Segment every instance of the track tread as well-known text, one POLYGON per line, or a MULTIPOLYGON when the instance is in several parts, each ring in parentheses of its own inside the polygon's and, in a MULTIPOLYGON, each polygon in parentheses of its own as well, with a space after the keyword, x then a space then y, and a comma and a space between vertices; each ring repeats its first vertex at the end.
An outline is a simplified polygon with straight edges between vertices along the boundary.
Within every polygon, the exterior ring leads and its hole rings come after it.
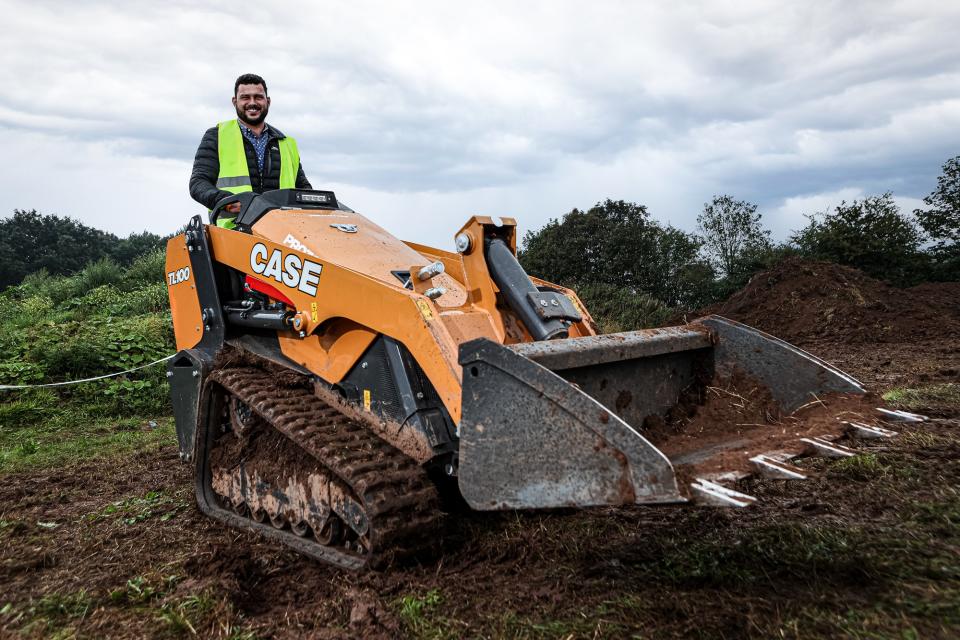
POLYGON ((368 539, 371 549, 361 558, 369 567, 381 567, 395 560, 413 555, 435 544, 441 517, 436 489, 423 469, 404 454, 376 435, 372 428, 344 415, 315 395, 308 384, 285 384, 263 370, 250 366, 229 366, 212 372, 209 379, 240 399, 263 419, 309 454, 333 476, 349 487, 364 509, 369 525, 368 539))

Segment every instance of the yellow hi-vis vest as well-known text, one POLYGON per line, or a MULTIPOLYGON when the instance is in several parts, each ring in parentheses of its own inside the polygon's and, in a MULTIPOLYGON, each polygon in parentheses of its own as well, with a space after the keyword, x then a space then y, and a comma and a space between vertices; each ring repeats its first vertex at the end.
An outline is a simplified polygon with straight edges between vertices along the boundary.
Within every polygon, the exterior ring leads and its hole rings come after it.
MULTIPOLYGON (((237 119, 218 123, 218 143, 219 171, 216 187, 234 194, 253 191, 242 134, 237 119)), ((300 162, 298 150, 295 140, 289 136, 279 139, 279 147, 281 159, 279 189, 295 188, 300 162)), ((220 217, 217 222, 218 226, 233 228, 233 218, 220 217)))

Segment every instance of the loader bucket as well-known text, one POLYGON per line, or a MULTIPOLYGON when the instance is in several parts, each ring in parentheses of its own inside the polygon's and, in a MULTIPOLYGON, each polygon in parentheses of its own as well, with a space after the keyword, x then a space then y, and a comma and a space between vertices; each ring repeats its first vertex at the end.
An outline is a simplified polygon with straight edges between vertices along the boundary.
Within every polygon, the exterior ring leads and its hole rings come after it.
POLYGON ((481 338, 461 345, 459 361, 463 368, 463 385, 459 479, 460 491, 472 509, 483 510, 684 502, 672 462, 642 434, 648 417, 667 415, 687 388, 738 370, 769 388, 776 401, 788 412, 823 393, 865 393, 859 383, 828 364, 772 336, 720 316, 708 316, 685 326, 504 346, 481 338))

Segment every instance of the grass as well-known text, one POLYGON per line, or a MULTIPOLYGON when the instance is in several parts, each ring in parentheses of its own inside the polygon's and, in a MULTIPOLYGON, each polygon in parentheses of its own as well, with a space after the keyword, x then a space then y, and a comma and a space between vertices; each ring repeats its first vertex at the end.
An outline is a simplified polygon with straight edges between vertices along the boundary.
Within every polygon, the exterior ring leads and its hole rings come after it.
POLYGON ((649 636, 637 634, 637 629, 646 626, 624 622, 635 613, 633 604, 622 599, 615 602, 605 602, 594 608, 565 611, 563 616, 555 620, 518 617, 514 615, 504 616, 500 622, 502 629, 496 637, 506 637, 522 639, 583 638, 644 638, 649 636))
MULTIPOLYGON (((948 487, 937 493, 936 500, 926 500, 913 502, 907 516, 911 521, 922 527, 927 528, 934 534, 948 540, 960 541, 960 490, 956 487, 948 487)), ((953 558, 958 568, 958 577, 960 577, 960 560, 953 558)))
POLYGON ((497 630, 491 637, 524 640, 591 638, 638 638, 644 636, 628 635, 628 626, 606 619, 604 615, 609 613, 605 607, 598 611, 578 612, 556 620, 539 620, 518 615, 512 611, 501 615, 495 622, 497 630))
POLYGON ((48 391, 44 390, 39 390, 33 393, 21 394, 17 397, 12 397, 8 395, 0 395, 0 436, 8 430, 17 430, 29 425, 35 425, 42 422, 59 421, 64 413, 57 397, 48 391))
POLYGON ((911 461, 899 458, 893 459, 887 455, 875 453, 862 453, 852 457, 833 460, 826 464, 825 469, 831 478, 864 482, 881 478, 889 479, 893 478, 905 480, 914 479, 921 473, 911 461))
POLYGON ((864 481, 887 475, 890 471, 890 466, 882 462, 879 455, 872 453, 867 453, 848 458, 838 459, 827 467, 831 475, 847 479, 864 481))
POLYGON ((171 575, 158 579, 151 580, 150 578, 141 575, 128 580, 124 587, 110 592, 110 598, 114 603, 123 604, 140 604, 149 602, 164 595, 169 590, 181 579, 179 575, 171 575))
POLYGON ((960 623, 960 591, 953 589, 939 589, 927 586, 919 587, 907 586, 891 594, 891 598, 878 602, 864 602, 855 607, 845 606, 841 603, 806 605, 788 615, 779 628, 779 638, 839 637, 869 640, 893 639, 914 640, 931 637, 954 637, 960 623))
POLYGON ((90 612, 94 605, 93 601, 84 589, 75 592, 63 594, 55 593, 44 596, 30 607, 31 614, 45 618, 56 619, 83 618, 90 612))
POLYGON ((899 444, 924 449, 928 449, 943 446, 949 443, 950 439, 943 436, 924 431, 906 431, 901 433, 897 436, 899 444))
POLYGON ((233 625, 234 612, 231 607, 210 591, 176 597, 171 594, 180 580, 179 575, 151 578, 140 576, 130 578, 125 587, 109 592, 109 600, 98 601, 85 590, 65 593, 55 592, 34 600, 19 608, 10 602, 0 608, 0 624, 7 628, 18 628, 22 635, 38 635, 47 638, 76 638, 84 620, 96 609, 102 610, 117 607, 136 612, 141 617, 151 617, 163 625, 153 630, 170 637, 219 637, 231 640, 256 640, 256 633, 233 625))
POLYGON ((155 517, 162 522, 167 522, 189 506, 189 502, 185 495, 187 490, 181 490, 175 495, 167 495, 160 491, 149 491, 143 497, 135 496, 112 502, 101 509, 85 516, 90 521, 112 518, 125 525, 133 525, 155 517))
POLYGON ((658 540, 647 547, 637 571, 646 580, 688 588, 716 587, 723 588, 774 586, 786 579, 798 578, 817 584, 858 584, 883 578, 882 558, 870 548, 875 539, 864 531, 854 528, 786 522, 756 526, 739 532, 733 539, 726 533, 712 537, 671 541, 658 540))
POLYGON ((152 617, 163 625, 161 632, 170 637, 209 637, 211 629, 216 628, 216 636, 236 640, 255 640, 256 636, 253 632, 234 626, 228 621, 234 618, 233 610, 211 591, 177 597, 173 594, 182 576, 158 574, 150 577, 139 576, 129 579, 124 587, 110 592, 107 600, 99 601, 84 590, 67 593, 54 592, 31 602, 19 609, 9 602, 0 609, 0 623, 18 626, 22 633, 31 634, 39 632, 44 637, 64 638, 77 636, 77 628, 94 609, 116 607, 135 612, 144 617, 152 617))
POLYGON ((6 626, 10 624, 18 625, 25 635, 39 635, 45 638, 58 639, 73 638, 77 635, 75 626, 81 623, 96 607, 96 601, 84 589, 72 592, 57 592, 46 594, 39 598, 31 600, 21 608, 15 607, 12 602, 5 604, 0 610, 0 621, 6 626))
POLYGON ((170 634, 177 636, 188 635, 205 637, 206 622, 217 609, 221 608, 222 604, 211 592, 207 591, 200 594, 189 595, 173 602, 164 603, 159 610, 158 619, 166 624, 167 630, 170 634))
MULTIPOLYGON (((256 640, 256 633, 232 625, 233 610, 211 591, 177 596, 175 590, 184 577, 174 574, 153 573, 131 577, 123 587, 109 592, 108 599, 98 602, 84 591, 66 594, 56 593, 44 596, 20 612, 10 603, 0 610, 0 622, 5 615, 10 621, 21 624, 21 630, 30 632, 41 627, 47 636, 70 621, 80 622, 97 606, 105 608, 113 607, 135 612, 143 618, 151 617, 164 626, 158 630, 169 637, 209 637, 212 629, 216 628, 215 636, 232 640, 256 640)), ((73 627, 60 630, 73 637, 73 627)))
POLYGON ((895 388, 882 395, 884 400, 898 408, 915 412, 928 412, 936 414, 944 414, 955 413, 960 407, 960 383, 942 383, 914 388, 895 388))
POLYGON ((108 458, 126 454, 138 450, 176 445, 176 437, 172 418, 158 418, 152 421, 158 426, 150 428, 148 418, 132 418, 84 422, 83 417, 69 411, 51 420, 19 427, 0 429, 0 474, 17 472, 41 468, 50 468, 93 457, 108 458))
POLYGON ((408 637, 424 640, 442 640, 462 637, 465 624, 443 615, 445 600, 440 591, 435 588, 427 591, 421 595, 408 595, 400 597, 393 603, 404 626, 408 637))

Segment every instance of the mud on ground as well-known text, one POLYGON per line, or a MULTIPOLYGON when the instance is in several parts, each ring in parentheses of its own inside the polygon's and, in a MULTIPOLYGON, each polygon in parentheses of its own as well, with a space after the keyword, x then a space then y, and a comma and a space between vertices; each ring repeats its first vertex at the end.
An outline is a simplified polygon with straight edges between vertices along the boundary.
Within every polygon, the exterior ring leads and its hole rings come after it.
MULTIPOLYGON (((842 462, 808 458, 800 463, 813 477, 805 482, 747 480, 739 488, 761 499, 748 510, 654 507, 539 513, 453 514, 433 557, 378 573, 347 574, 279 549, 255 535, 223 528, 196 512, 188 468, 178 461, 173 435, 162 449, 108 462, 85 461, 60 469, 9 474, 0 478, 0 637, 319 637, 717 638, 960 637, 960 406, 947 405, 928 423, 904 426, 896 440, 860 445, 865 454, 842 462)), ((866 339, 857 331, 849 341, 841 330, 813 331, 785 322, 783 335, 847 370, 881 393, 893 387, 960 382, 957 335, 912 334, 901 343, 866 339)), ((739 315, 733 307, 724 313, 776 333, 784 311, 739 315)), ((936 290, 937 304, 948 298, 936 290)))

